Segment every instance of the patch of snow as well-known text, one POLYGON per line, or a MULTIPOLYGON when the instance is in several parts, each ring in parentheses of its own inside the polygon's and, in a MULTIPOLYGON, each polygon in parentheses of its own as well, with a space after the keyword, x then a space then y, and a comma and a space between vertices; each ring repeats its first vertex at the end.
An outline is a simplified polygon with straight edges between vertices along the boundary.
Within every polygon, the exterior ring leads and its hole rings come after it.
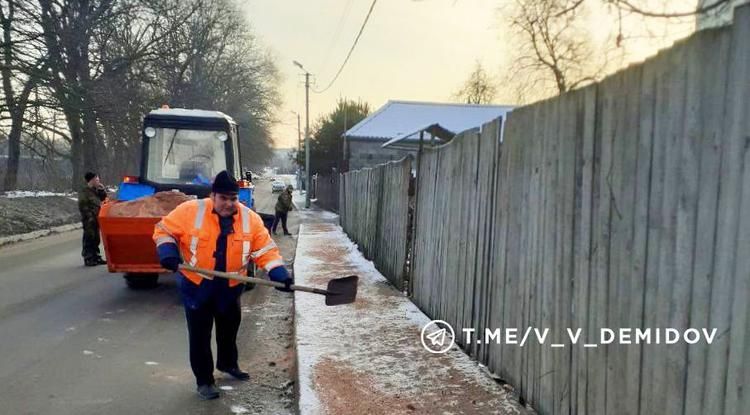
POLYGON ((391 395, 433 398, 440 393, 440 388, 461 385, 474 385, 491 393, 493 403, 511 413, 516 412, 515 404, 493 380, 480 370, 475 362, 458 348, 438 357, 424 350, 420 340, 421 331, 431 320, 400 292, 391 286, 370 260, 366 259, 338 225, 331 224, 311 226, 303 223, 300 228, 294 267, 295 280, 297 284, 321 287, 321 278, 355 274, 359 276, 357 303, 326 308, 322 297, 295 291, 295 323, 299 384, 299 413, 325 413, 320 391, 316 391, 316 366, 325 360, 340 364, 343 369, 365 374, 375 390, 391 395), (322 247, 332 250, 335 259, 323 260, 320 253, 322 247), (450 375, 457 376, 461 383, 443 383, 450 375))
POLYGON ((235 414, 240 414, 249 413, 249 410, 246 408, 242 406, 238 405, 233 405, 230 407, 230 411, 235 414))
POLYGON ((84 350, 81 352, 85 355, 94 355, 94 352, 89 350, 84 350))
POLYGON ((39 230, 22 234, 13 235, 2 237, 0 237, 0 246, 35 239, 53 234, 71 231, 81 228, 81 223, 75 223, 71 224, 59 226, 47 229, 39 230))
MULTIPOLYGON (((5 192, 1 197, 12 198, 35 197, 43 197, 56 196, 71 197, 75 195, 75 193, 69 192, 65 193, 45 191, 30 191, 16 190, 5 192)), ((73 199, 77 201, 77 198, 73 199)))
POLYGON ((292 197, 293 195, 293 203, 296 209, 300 210, 304 209, 305 203, 305 194, 303 191, 299 190, 293 190, 292 197))
POLYGON ((154 366, 159 365, 159 363, 154 361, 147 361, 146 360, 145 365, 154 366))

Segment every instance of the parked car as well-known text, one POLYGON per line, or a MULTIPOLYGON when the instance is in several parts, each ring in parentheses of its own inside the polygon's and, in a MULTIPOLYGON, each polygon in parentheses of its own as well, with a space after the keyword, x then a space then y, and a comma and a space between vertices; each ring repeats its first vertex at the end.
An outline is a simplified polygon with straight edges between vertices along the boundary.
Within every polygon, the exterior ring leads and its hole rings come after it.
POLYGON ((286 184, 283 182, 279 180, 276 180, 272 182, 272 192, 279 192, 283 191, 286 187, 286 184))

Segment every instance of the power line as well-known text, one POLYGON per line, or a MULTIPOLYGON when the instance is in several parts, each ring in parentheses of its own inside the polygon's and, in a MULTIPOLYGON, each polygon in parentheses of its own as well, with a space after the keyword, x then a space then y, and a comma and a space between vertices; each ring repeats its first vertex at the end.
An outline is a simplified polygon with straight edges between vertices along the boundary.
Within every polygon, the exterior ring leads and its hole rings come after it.
POLYGON ((354 41, 345 59, 337 72, 333 78, 327 86, 321 90, 313 90, 313 92, 318 93, 322 93, 329 89, 335 82, 339 77, 357 45, 360 38, 368 22, 374 8, 378 0, 373 0, 366 16, 354 41))
POLYGON ((342 31, 343 23, 347 18, 352 4, 352 0, 348 0, 340 17, 337 24, 334 36, 328 46, 324 55, 322 62, 326 67, 321 68, 321 71, 323 71, 327 68, 329 61, 330 54, 334 46, 338 41, 342 31))

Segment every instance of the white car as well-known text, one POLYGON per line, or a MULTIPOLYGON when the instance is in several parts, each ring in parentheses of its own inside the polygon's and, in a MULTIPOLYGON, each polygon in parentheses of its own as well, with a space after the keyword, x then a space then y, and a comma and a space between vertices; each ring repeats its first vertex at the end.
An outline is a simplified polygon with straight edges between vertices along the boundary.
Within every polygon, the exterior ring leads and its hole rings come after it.
POLYGON ((279 192, 283 191, 286 187, 286 185, 284 182, 277 180, 276 180, 272 182, 272 192, 279 192))

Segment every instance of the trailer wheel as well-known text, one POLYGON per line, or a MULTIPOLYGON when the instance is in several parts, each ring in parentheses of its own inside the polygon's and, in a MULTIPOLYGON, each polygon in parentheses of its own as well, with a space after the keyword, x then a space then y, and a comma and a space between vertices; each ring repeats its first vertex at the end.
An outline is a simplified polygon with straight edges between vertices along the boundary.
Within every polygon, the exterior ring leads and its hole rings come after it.
MULTIPOLYGON (((251 277, 255 277, 256 269, 255 264, 251 262, 249 270, 247 272, 247 276, 251 277)), ((246 282, 244 283, 245 289, 244 291, 248 291, 252 290, 256 287, 256 283, 246 282)))
POLYGON ((158 286, 158 274, 136 273, 129 273, 124 275, 124 278, 128 287, 135 290, 148 289, 152 289, 158 286))

